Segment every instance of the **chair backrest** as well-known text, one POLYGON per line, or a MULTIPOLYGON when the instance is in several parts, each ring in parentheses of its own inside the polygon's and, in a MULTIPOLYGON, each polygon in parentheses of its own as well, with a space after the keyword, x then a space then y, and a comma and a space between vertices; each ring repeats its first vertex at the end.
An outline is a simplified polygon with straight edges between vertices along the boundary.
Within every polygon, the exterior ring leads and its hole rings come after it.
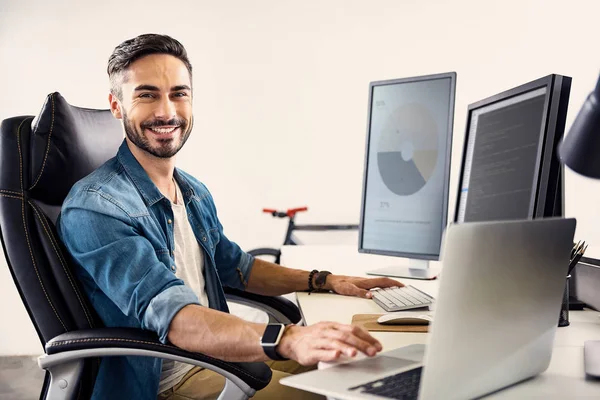
POLYGON ((69 105, 59 93, 51 93, 47 98, 38 116, 22 116, 5 119, 0 126, 0 236, 9 268, 20 295, 43 345, 57 335, 68 331, 102 326, 100 322, 81 289, 70 267, 70 258, 57 237, 54 225, 64 199, 75 182, 87 175, 116 154, 123 137, 121 125, 108 110, 85 109, 69 105))

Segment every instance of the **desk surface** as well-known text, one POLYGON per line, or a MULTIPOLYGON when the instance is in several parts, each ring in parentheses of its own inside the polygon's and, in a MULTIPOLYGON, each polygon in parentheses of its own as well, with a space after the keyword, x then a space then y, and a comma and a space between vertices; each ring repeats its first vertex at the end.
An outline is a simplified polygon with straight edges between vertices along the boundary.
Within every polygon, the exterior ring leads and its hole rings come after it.
MULTIPOLYGON (((590 311, 571 311, 569 318, 572 325, 557 329, 551 364, 546 372, 528 381, 496 393, 489 398, 520 398, 527 397, 550 398, 600 398, 600 382, 586 380, 583 367, 583 344, 585 340, 600 340, 600 312, 590 311)), ((337 274, 365 276, 367 271, 378 268, 396 265, 407 265, 408 260, 399 258, 361 254, 357 252, 356 246, 283 246, 281 264, 292 268, 328 270, 337 274)), ((371 300, 319 293, 297 293, 297 300, 304 318, 308 325, 323 321, 333 321, 350 324, 353 314, 382 313, 386 312, 371 300)), ((385 351, 411 344, 426 342, 427 333, 371 332, 380 341, 385 351)), ((399 279, 437 297, 439 280, 427 281, 399 279)), ((432 262, 434 267, 441 267, 440 262, 432 262)))

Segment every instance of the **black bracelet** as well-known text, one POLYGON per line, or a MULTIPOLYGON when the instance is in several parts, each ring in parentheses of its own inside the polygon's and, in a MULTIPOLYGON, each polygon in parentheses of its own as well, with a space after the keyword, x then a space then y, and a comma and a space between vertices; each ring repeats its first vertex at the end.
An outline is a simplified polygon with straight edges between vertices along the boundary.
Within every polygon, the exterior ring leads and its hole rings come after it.
POLYGON ((317 270, 313 270, 309 273, 308 282, 308 290, 309 294, 315 290, 312 281, 314 274, 320 272, 317 270))

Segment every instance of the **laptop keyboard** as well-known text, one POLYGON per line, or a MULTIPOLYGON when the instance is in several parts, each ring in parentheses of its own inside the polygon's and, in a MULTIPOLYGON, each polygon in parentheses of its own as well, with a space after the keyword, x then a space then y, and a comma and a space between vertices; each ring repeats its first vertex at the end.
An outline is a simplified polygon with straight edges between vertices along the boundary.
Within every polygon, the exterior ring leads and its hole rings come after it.
POLYGON ((423 307, 432 305, 434 298, 410 285, 405 285, 407 286, 399 287, 372 289, 373 299, 376 303, 386 311, 391 312, 423 307))
POLYGON ((350 388, 349 390, 360 390, 360 392, 399 400, 416 400, 418 397, 419 386, 422 372, 422 367, 414 369, 380 379, 358 386, 350 388))

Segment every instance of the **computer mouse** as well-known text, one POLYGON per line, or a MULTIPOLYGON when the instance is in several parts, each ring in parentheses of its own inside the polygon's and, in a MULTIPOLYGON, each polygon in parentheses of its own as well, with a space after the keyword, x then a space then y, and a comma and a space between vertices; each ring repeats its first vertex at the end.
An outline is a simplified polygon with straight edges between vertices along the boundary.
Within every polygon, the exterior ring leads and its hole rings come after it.
POLYGON ((379 324, 386 325, 428 325, 434 319, 428 315, 400 315, 396 313, 390 314, 385 314, 378 318, 377 321, 379 324))

